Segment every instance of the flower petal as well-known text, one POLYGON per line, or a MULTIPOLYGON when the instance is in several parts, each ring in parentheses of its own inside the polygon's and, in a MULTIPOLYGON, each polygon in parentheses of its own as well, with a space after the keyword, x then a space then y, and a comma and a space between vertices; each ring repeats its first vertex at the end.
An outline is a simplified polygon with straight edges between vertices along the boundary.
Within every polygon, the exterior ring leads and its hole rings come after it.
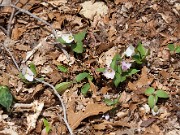
POLYGON ((127 71, 129 68, 130 70, 130 68, 132 64, 124 61, 122 61, 121 65, 122 63, 122 69, 123 71, 127 71))
POLYGON ((109 67, 107 68, 106 69, 103 73, 104 76, 108 79, 113 79, 115 75, 115 71, 109 67))
POLYGON ((31 68, 29 68, 25 66, 24 68, 23 66, 22 73, 24 75, 25 79, 27 79, 29 81, 33 81, 34 77, 34 73, 29 69, 31 68))
POLYGON ((74 41, 74 38, 72 34, 64 34, 61 36, 63 40, 67 43, 70 43, 74 41))
POLYGON ((124 53, 127 57, 131 57, 134 53, 135 51, 135 49, 131 44, 126 50, 124 53))

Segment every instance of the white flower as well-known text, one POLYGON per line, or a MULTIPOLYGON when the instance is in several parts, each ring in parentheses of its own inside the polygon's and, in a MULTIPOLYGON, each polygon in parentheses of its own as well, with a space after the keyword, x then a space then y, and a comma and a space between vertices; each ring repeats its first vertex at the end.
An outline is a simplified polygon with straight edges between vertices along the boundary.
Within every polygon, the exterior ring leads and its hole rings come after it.
POLYGON ((103 73, 104 76, 108 79, 113 79, 115 75, 115 71, 111 68, 109 66, 108 69, 107 67, 103 73))
POLYGON ((131 63, 128 63, 124 61, 122 61, 121 65, 122 63, 121 67, 122 65, 122 70, 124 71, 128 71, 126 70, 130 69, 131 65, 131 63))
POLYGON ((104 119, 109 120, 110 117, 109 114, 106 114, 102 115, 102 118, 106 118, 104 119))
POLYGON ((29 68, 25 66, 24 68, 23 66, 22 73, 24 75, 25 79, 26 79, 31 82, 32 80, 33 82, 34 77, 34 73, 29 69, 31 68, 29 68))
POLYGON ((69 34, 62 34, 61 38, 67 43, 70 43, 74 41, 74 38, 72 34, 71 33, 69 34))
POLYGON ((155 107, 151 109, 151 112, 153 116, 158 115, 159 114, 159 110, 157 106, 153 106, 155 107))
POLYGON ((124 53, 127 57, 131 57, 134 53, 135 51, 135 49, 131 44, 126 50, 124 53))

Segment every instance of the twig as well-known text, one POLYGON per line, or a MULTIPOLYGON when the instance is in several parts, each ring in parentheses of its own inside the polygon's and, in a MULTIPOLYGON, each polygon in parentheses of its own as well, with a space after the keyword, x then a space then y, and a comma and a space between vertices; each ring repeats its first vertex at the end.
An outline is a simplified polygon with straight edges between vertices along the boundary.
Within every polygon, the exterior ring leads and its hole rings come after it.
POLYGON ((5 33, 3 34, 7 35, 7 30, 1 26, 0 25, 0 29, 5 33))
POLYGON ((21 71, 15 59, 10 51, 6 46, 7 46, 8 43, 9 45, 9 40, 11 39, 7 38, 6 38, 4 42, 3 46, 5 49, 9 54, 15 65, 19 72, 21 71))
POLYGON ((58 98, 61 103, 63 109, 63 113, 64 117, 63 119, 71 135, 73 135, 72 129, 71 128, 67 120, 66 112, 66 108, 61 97, 57 91, 54 86, 44 81, 37 78, 34 78, 35 80, 44 84, 52 88, 53 92, 58 98))
POLYGON ((14 15, 15 11, 15 8, 12 9, 14 10, 12 10, 10 18, 8 23, 7 30, 7 36, 10 37, 11 36, 10 32, 11 34, 11 26, 14 15))

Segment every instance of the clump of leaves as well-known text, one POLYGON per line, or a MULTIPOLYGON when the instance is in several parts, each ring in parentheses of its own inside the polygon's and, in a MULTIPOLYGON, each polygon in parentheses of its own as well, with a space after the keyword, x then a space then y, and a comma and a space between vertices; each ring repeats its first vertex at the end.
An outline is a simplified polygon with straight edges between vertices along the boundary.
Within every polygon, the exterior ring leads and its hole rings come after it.
POLYGON ((135 69, 136 68, 125 67, 125 65, 121 64, 122 65, 116 63, 122 63, 122 60, 119 54, 118 54, 116 55, 115 55, 111 63, 110 67, 115 71, 115 75, 113 81, 115 86, 117 87, 119 84, 119 83, 123 82, 128 78, 126 77, 132 76, 132 75, 137 73, 139 70, 135 69))
POLYGON ((169 50, 176 53, 180 53, 180 46, 176 46, 173 44, 168 44, 168 46, 169 50))
MULTIPOLYGON (((80 82, 85 79, 88 79, 88 81, 92 81, 93 79, 93 78, 89 73, 85 72, 78 74, 75 78, 75 80, 76 82, 80 82)), ((90 88, 90 84, 89 83, 85 83, 82 87, 81 89, 81 93, 85 96, 90 88)))
POLYGON ((133 63, 141 64, 146 61, 146 57, 149 53, 149 50, 144 47, 140 42, 137 47, 138 48, 134 48, 132 45, 128 47, 124 53, 123 53, 121 57, 120 54, 116 54, 112 60, 112 61, 109 67, 105 68, 100 68, 96 70, 103 73, 103 75, 108 79, 113 79, 114 85, 117 87, 120 83, 124 82, 127 78, 140 71, 135 68, 137 67, 132 67, 132 65, 136 65, 133 63), (131 57, 131 63, 126 61, 126 60, 127 56, 130 60, 131 57), (126 57, 124 57, 125 55, 126 57))
MULTIPOLYGON (((92 81, 93 79, 93 78, 90 74, 86 72, 81 72, 83 73, 79 73, 75 78, 73 81, 66 82, 62 82, 58 84, 55 86, 56 90, 60 93, 62 93, 71 86, 72 86, 73 83, 78 83, 85 79, 88 79, 88 81, 92 81)), ((81 89, 81 93, 85 96, 90 88, 90 84, 89 83, 85 83, 82 87, 81 89)))
POLYGON ((153 109, 156 105, 157 101, 158 103, 158 98, 169 98, 168 94, 164 91, 162 90, 156 90, 155 92, 155 89, 151 87, 147 88, 145 91, 145 95, 148 96, 148 104, 151 109, 153 109))
POLYGON ((63 36, 57 39, 57 41, 61 43, 62 44, 63 44, 71 46, 71 48, 74 52, 79 53, 83 53, 83 49, 84 51, 83 46, 83 41, 85 37, 86 33, 86 30, 82 31, 78 33, 73 35, 71 34, 67 35, 66 33, 67 36, 63 36))
POLYGON ((22 71, 19 75, 19 76, 22 80, 23 82, 28 83, 33 82, 35 76, 36 77, 37 76, 37 72, 36 67, 33 63, 30 63, 29 67, 25 66, 23 67, 22 71))
POLYGON ((0 104, 4 107, 5 107, 7 111, 9 111, 13 101, 12 93, 11 95, 9 88, 6 86, 1 86, 0 84, 0 104))
POLYGON ((143 64, 141 63, 145 62, 147 54, 148 56, 149 54, 149 49, 147 49, 141 44, 143 43, 139 43, 136 49, 135 50, 135 55, 132 56, 132 57, 136 62, 138 64, 143 64))

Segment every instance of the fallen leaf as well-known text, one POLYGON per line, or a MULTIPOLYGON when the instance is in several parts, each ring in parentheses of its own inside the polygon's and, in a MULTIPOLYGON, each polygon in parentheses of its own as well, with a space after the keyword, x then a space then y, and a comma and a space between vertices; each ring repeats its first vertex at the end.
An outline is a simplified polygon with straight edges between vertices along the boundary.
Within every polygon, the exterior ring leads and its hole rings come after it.
POLYGON ((108 13, 108 8, 105 4, 104 2, 97 2, 93 3, 90 1, 85 1, 85 2, 81 4, 82 8, 82 11, 81 9, 80 14, 84 15, 85 17, 92 20, 95 15, 102 15, 102 16, 108 13))
MULTIPOLYGON (((77 128, 80 125, 81 121, 90 116, 98 115, 100 113, 104 113, 112 109, 112 107, 107 106, 104 104, 93 103, 89 103, 89 105, 88 103, 85 109, 85 111, 74 112, 73 107, 73 106, 67 110, 68 121, 72 129, 73 129, 77 128)), ((74 104, 72 103, 71 103, 72 105, 74 104)), ((73 100, 72 102, 74 102, 73 100)))
POLYGON ((133 82, 129 82, 128 85, 129 89, 134 91, 135 89, 135 91, 138 90, 143 87, 148 86, 151 84, 154 79, 155 78, 149 77, 148 69, 144 66, 141 73, 139 80, 136 81, 132 83, 133 82))
POLYGON ((155 118, 151 118, 151 119, 146 120, 142 122, 140 126, 143 127, 147 127, 151 125, 152 123, 156 121, 156 119, 155 118))

